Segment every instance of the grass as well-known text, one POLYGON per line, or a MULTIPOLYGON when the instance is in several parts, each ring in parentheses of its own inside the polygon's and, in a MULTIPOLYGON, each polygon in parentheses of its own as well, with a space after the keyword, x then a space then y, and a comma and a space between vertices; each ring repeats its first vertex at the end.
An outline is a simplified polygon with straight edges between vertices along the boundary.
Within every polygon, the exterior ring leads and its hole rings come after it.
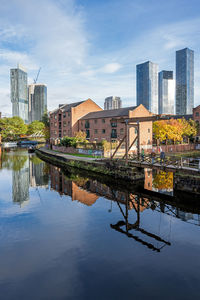
POLYGON ((62 154, 70 155, 73 156, 80 157, 95 158, 100 158, 100 156, 96 156, 87 154, 75 153, 74 154, 70 153, 64 153, 56 150, 52 150, 52 151, 62 154))
POLYGON ((200 151, 198 150, 191 150, 193 151, 180 152, 166 153, 167 156, 173 156, 178 158, 185 157, 200 157, 200 151))

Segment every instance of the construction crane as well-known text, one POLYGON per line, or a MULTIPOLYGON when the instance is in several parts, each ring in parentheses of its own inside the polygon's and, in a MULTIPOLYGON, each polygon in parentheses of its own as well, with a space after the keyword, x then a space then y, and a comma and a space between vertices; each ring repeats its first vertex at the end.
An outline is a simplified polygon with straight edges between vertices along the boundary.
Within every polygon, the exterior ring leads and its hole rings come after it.
POLYGON ((34 80, 34 84, 36 84, 40 73, 41 67, 40 67, 37 74, 36 78, 34 80))

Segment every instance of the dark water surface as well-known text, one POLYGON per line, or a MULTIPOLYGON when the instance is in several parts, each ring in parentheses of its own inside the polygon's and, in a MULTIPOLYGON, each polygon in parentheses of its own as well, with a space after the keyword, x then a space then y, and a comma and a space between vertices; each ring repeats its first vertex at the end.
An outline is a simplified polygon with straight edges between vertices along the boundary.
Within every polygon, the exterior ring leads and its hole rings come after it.
MULTIPOLYGON (((1 152, 0 167, 0 299, 177 299, 200 299, 200 211, 197 206, 171 205, 169 201, 165 202, 159 194, 155 200, 147 195, 135 192, 128 192, 126 188, 108 186, 102 181, 75 173, 63 172, 59 168, 42 162, 37 156, 27 154, 26 150, 9 151, 11 152, 1 152)), ((152 184, 146 183, 149 189, 152 184)))

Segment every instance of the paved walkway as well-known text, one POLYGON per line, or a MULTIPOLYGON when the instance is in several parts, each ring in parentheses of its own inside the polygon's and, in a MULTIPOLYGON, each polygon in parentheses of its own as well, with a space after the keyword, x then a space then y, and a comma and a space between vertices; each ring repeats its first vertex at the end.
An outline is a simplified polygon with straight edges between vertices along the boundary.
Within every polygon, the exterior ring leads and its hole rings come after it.
MULTIPOLYGON (((43 152, 43 153, 47 153, 58 157, 63 157, 69 160, 83 161, 87 162, 91 163, 89 162, 95 162, 93 161, 97 162, 95 161, 100 160, 102 159, 94 158, 78 156, 71 155, 63 153, 59 153, 53 150, 50 150, 42 147, 42 148, 37 149, 43 152)), ((99 161, 98 163, 100 163, 99 161)))

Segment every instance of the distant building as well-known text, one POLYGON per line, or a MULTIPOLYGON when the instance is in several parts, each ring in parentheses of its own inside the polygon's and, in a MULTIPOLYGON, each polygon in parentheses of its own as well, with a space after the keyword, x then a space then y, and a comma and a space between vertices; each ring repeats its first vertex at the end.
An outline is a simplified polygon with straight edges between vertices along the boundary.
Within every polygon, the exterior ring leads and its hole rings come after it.
POLYGON ((158 65, 149 61, 146 62, 141 64, 136 65, 137 81, 137 105, 143 104, 147 109, 153 113, 158 113, 158 65))
POLYGON ((183 114, 192 114, 192 110, 194 106, 194 51, 187 48, 175 52, 177 53, 176 54, 176 114, 180 115, 183 114))
POLYGON ((32 84, 28 86, 29 104, 29 123, 33 122, 33 121, 37 120, 41 121, 42 119, 42 117, 45 111, 47 111, 47 89, 46 85, 42 84, 32 84))
POLYGON ((27 74, 25 70, 21 67, 19 66, 15 69, 11 69, 10 72, 11 95, 12 109, 12 116, 18 116, 23 119, 25 123, 28 123, 28 102, 27 81, 27 74))
POLYGON ((159 96, 158 113, 161 114, 174 114, 175 112, 175 82, 173 78, 173 71, 168 71, 162 70, 164 71, 159 72, 159 96))
POLYGON ((111 96, 106 98, 105 99, 104 106, 104 110, 114 109, 118 109, 122 107, 122 102, 120 98, 121 97, 111 96))

